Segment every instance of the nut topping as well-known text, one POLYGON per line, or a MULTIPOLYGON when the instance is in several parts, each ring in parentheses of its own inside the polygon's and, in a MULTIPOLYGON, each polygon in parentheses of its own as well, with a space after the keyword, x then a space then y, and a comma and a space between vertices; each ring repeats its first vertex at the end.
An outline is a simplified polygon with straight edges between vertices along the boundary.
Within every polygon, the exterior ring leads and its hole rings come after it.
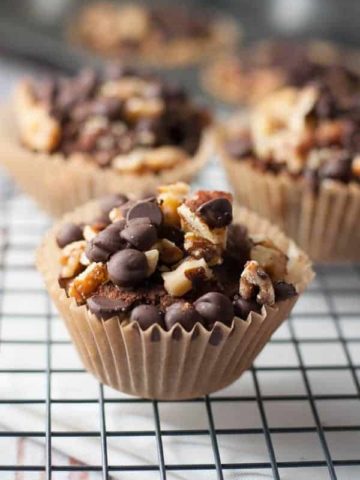
POLYGON ((275 298, 274 287, 268 274, 262 269, 257 261, 253 260, 247 262, 240 278, 240 284, 239 293, 246 301, 252 298, 256 295, 256 301, 262 305, 273 305, 275 302, 275 298))

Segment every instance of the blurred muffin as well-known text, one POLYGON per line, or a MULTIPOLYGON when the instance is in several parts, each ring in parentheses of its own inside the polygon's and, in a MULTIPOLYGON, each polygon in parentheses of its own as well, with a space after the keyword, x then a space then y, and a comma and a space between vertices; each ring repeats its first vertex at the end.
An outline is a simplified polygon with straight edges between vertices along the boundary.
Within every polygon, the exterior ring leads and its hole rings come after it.
POLYGON ((202 76, 203 87, 216 98, 225 102, 237 104, 251 104, 260 100, 270 93, 285 86, 303 86, 310 81, 318 80, 339 92, 346 94, 359 91, 360 85, 358 76, 344 64, 345 53, 334 45, 320 41, 311 41, 306 44, 289 40, 278 41, 265 41, 257 43, 244 49, 237 55, 233 54, 216 60, 204 69, 202 76))
POLYGON ((238 40, 239 30, 234 21, 228 18, 219 17, 205 10, 198 10, 180 5, 171 5, 163 6, 131 4, 117 4, 106 2, 98 2, 84 7, 72 22, 69 29, 69 37, 71 41, 97 54, 117 59, 125 59, 132 62, 139 61, 156 66, 165 67, 173 67, 186 65, 203 61, 204 57, 232 48, 238 40))
POLYGON ((130 200, 123 196, 100 202, 91 202, 70 213, 48 233, 38 252, 37 264, 44 277, 50 295, 62 315, 86 368, 102 382, 127 393, 148 398, 169 399, 193 398, 222 388, 234 381, 248 368, 274 332, 289 314, 299 296, 311 281, 313 274, 308 258, 276 228, 243 209, 232 213, 232 194, 219 191, 199 191, 190 196, 187 184, 178 183, 159 188, 158 195, 141 201, 130 200))
POLYGON ((15 92, 14 113, 6 111, 2 114, 2 162, 24 190, 34 197, 42 207, 51 213, 57 215, 87 200, 107 193, 120 191, 137 195, 153 191, 157 185, 166 181, 190 180, 199 170, 207 159, 210 147, 206 137, 206 129, 210 121, 209 113, 190 99, 184 90, 163 82, 160 78, 114 67, 103 77, 91 71, 84 71, 74 78, 51 78, 21 82, 15 92))
POLYGON ((360 259, 359 249, 360 231, 359 217, 360 213, 360 108, 359 97, 346 97, 339 95, 324 85, 310 84, 302 88, 288 87, 270 95, 256 106, 250 114, 250 119, 236 117, 218 129, 217 144, 229 178, 241 203, 265 216, 275 222, 317 261, 342 261, 360 259))

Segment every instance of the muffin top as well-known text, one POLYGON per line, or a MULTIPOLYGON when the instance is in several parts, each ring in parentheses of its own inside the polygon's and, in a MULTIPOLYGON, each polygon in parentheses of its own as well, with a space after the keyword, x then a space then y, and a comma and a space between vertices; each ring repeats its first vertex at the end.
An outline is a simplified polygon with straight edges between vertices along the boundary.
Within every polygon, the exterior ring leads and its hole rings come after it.
MULTIPOLYGON (((75 42, 97 53, 118 58, 125 55, 135 55, 146 56, 162 47, 177 43, 179 47, 189 48, 197 42, 204 44, 217 38, 221 41, 221 35, 235 35, 236 28, 232 22, 221 20, 213 15, 205 9, 198 10, 180 5, 144 5, 129 3, 118 5, 107 2, 97 2, 83 8, 70 26, 70 38, 75 42)), ((158 58, 160 62, 170 62, 174 59, 158 58)))
POLYGON ((228 95, 230 100, 242 99, 246 102, 256 102, 268 94, 284 86, 292 86, 301 87, 312 81, 318 81, 343 95, 353 94, 360 91, 360 80, 356 73, 347 66, 347 53, 331 44, 321 41, 302 42, 291 40, 275 40, 259 42, 244 49, 237 55, 233 55, 218 60, 207 70, 206 75, 214 78, 204 79, 205 84, 211 89, 212 84, 217 90, 217 80, 221 89, 221 82, 226 81, 229 87, 229 93, 223 92, 224 98, 228 95))
POLYGON ((301 88, 289 87, 269 95, 253 109, 248 125, 241 121, 233 120, 227 129, 225 147, 230 156, 239 159, 252 161, 257 168, 277 173, 284 172, 294 177, 304 176, 316 190, 321 181, 332 180, 344 183, 360 181, 360 143, 359 139, 360 115, 359 97, 340 95, 323 83, 315 82, 301 88))
POLYGON ((158 188, 157 196, 135 201, 121 195, 111 195, 100 202, 101 215, 88 224, 63 223, 57 234, 57 242, 60 249, 59 283, 69 297, 74 298, 79 305, 84 305, 99 318, 106 320, 117 315, 123 322, 136 321, 143 330, 156 323, 168 331, 177 323, 189 332, 197 322, 210 330, 217 321, 231 327, 234 316, 246 320, 250 312, 260 312, 263 305, 271 305, 297 295, 295 287, 289 282, 288 257, 271 239, 263 237, 251 237, 244 226, 233 222, 232 195, 221 191, 199 191, 190 196, 187 184, 178 183, 158 188))
POLYGON ((15 105, 20 136, 24 145, 34 151, 49 153, 60 153, 66 158, 79 155, 102 168, 111 168, 124 173, 132 173, 155 172, 170 168, 190 158, 198 149, 203 131, 210 122, 209 112, 194 103, 183 89, 165 82, 158 77, 113 65, 103 76, 91 70, 84 70, 73 78, 52 77, 22 83, 16 91, 15 105))

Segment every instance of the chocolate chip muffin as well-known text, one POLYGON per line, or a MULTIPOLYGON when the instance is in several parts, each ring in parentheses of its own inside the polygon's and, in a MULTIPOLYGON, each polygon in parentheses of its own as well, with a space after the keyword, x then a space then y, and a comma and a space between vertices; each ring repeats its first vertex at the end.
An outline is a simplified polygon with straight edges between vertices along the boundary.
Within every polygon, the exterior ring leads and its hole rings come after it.
POLYGON ((117 5, 106 2, 98 2, 86 6, 82 9, 72 22, 69 29, 68 37, 71 42, 102 56, 144 63, 162 67, 172 67, 183 66, 203 61, 205 57, 233 48, 239 37, 239 28, 232 19, 214 15, 205 9, 199 10, 187 8, 183 5, 141 5, 127 4, 117 5))
POLYGON ((182 180, 190 180, 199 170, 207 159, 210 147, 206 137, 206 131, 211 119, 207 110, 193 102, 183 89, 162 81, 159 77, 112 65, 105 74, 98 74, 90 70, 83 71, 73 78, 49 78, 22 82, 15 92, 14 113, 6 111, 2 113, 2 161, 19 183, 22 188, 33 196, 43 208, 55 215, 62 213, 91 198, 113 192, 135 192, 139 195, 153 191, 160 183, 182 180))
POLYGON ((285 86, 291 86, 302 87, 310 81, 319 81, 344 94, 358 93, 360 89, 360 83, 359 78, 354 69, 350 68, 354 63, 350 53, 324 41, 313 41, 305 43, 288 40, 259 42, 244 49, 238 53, 217 59, 205 69, 202 75, 202 82, 205 89, 216 98, 225 102, 237 104, 252 104, 258 102, 270 93, 285 86))
POLYGON ((190 196, 187 184, 178 183, 158 188, 157 196, 135 201, 122 195, 107 197, 100 202, 92 202, 69 214, 49 232, 38 252, 38 267, 43 275, 50 294, 63 317, 86 368, 106 384, 125 392, 150 398, 177 399, 194 397, 220 389, 235 380, 249 366, 275 330, 287 316, 299 296, 313 276, 307 257, 274 227, 245 210, 233 211, 231 194, 219 191, 199 191, 190 196))
POLYGON ((360 238, 360 230, 358 222, 360 211, 360 148, 359 138, 360 118, 360 105, 357 97, 345 96, 323 84, 316 82, 300 88, 289 87, 268 96, 253 109, 249 119, 235 117, 219 129, 217 140, 219 151, 240 202, 275 222, 317 261, 347 261, 359 259, 358 245, 360 238))

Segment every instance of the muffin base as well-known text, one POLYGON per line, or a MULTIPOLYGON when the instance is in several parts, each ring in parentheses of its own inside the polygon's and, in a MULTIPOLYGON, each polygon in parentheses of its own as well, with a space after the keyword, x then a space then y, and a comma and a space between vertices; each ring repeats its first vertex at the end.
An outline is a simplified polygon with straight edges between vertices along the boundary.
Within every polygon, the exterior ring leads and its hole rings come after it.
POLYGON ((121 193, 141 196, 154 192, 157 186, 172 183, 179 181, 189 182, 195 177, 205 164, 212 152, 211 136, 208 131, 204 133, 197 154, 173 168, 167 169, 157 173, 133 174, 121 174, 110 168, 100 168, 81 154, 75 154, 70 158, 66 158, 61 154, 48 154, 33 152, 20 145, 19 135, 14 114, 10 107, 0 109, 0 162, 15 180, 23 191, 33 198, 41 208, 52 216, 57 217, 92 199, 111 193, 121 193))
MULTIPOLYGON (((211 332, 197 323, 191 332, 187 332, 179 325, 175 325, 168 333, 156 325, 145 331, 141 330, 136 322, 130 322, 127 315, 114 317, 105 321, 97 319, 85 306, 77 306, 74 300, 67 297, 64 291, 58 286, 59 258, 60 251, 56 244, 55 235, 59 227, 59 223, 48 233, 38 251, 37 265, 44 278, 49 293, 65 322, 74 344, 86 369, 94 375, 101 382, 123 392, 147 398, 175 400, 197 397, 221 389, 235 381, 245 370, 249 368, 272 334, 286 318, 296 302, 298 296, 278 303, 273 307, 263 307, 261 314, 252 312, 246 321, 235 318, 230 328, 217 321, 211 332)), ((248 226, 250 233, 258 233, 268 235, 282 248, 289 252, 289 274, 287 280, 294 283, 299 293, 303 291, 314 276, 308 258, 275 227, 243 208, 236 212, 236 219, 248 226)), ((91 202, 64 217, 63 221, 89 221, 96 213, 97 205, 91 202)))

